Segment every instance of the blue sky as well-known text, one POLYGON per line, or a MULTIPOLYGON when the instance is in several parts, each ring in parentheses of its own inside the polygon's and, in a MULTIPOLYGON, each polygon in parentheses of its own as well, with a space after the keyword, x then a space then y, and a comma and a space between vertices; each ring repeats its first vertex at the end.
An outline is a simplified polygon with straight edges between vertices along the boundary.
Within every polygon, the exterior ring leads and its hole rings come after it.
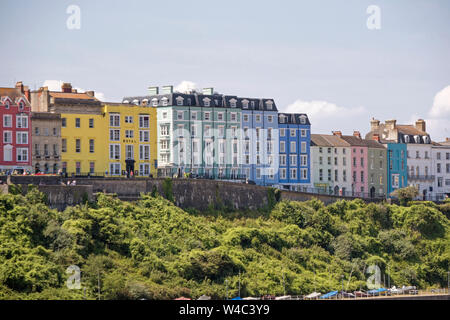
POLYGON ((450 2, 445 0, 401 0, 379 1, 374 0, 270 1, 126 1, 51 1, 1 0, 0 34, 4 45, 0 55, 0 86, 11 86, 19 79, 33 88, 42 86, 45 80, 64 80, 78 87, 101 92, 108 101, 118 101, 124 96, 145 94, 149 85, 177 85, 184 81, 194 82, 199 88, 212 86, 221 93, 243 96, 274 98, 280 110, 309 112, 314 132, 329 133, 333 130, 368 132, 370 117, 382 120, 396 118, 399 123, 410 123, 420 117, 425 119, 433 140, 440 141, 450 134, 450 2), (81 30, 70 30, 66 27, 67 7, 73 4, 81 8, 81 30), (365 24, 369 16, 366 12, 368 5, 378 5, 381 11, 381 30, 369 30, 365 24))

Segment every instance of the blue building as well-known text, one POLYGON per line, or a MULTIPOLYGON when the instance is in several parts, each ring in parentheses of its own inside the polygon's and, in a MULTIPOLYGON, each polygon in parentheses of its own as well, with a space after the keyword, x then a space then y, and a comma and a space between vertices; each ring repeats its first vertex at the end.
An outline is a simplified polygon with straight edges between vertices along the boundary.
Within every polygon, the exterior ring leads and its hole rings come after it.
POLYGON ((405 143, 393 143, 389 142, 384 144, 387 148, 387 188, 387 194, 388 196, 397 189, 406 187, 408 185, 407 176, 407 147, 405 143))
POLYGON ((278 115, 279 139, 279 164, 278 177, 279 185, 284 189, 300 191, 304 191, 311 186, 311 163, 310 154, 311 132, 311 125, 306 114, 295 114, 281 113, 278 115))
POLYGON ((278 111, 274 102, 272 99, 261 99, 239 98, 239 103, 242 110, 241 124, 242 134, 242 171, 245 176, 259 185, 264 185, 268 186, 277 184, 278 156, 278 111))

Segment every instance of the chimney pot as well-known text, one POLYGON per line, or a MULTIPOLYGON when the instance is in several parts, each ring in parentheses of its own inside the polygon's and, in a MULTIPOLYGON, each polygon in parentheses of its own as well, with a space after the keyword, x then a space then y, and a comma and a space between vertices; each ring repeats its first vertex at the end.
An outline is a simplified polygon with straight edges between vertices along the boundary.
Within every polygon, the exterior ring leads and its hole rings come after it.
POLYGON ((63 83, 61 87, 63 93, 70 93, 72 92, 72 88, 71 83, 63 83))
POLYGON ((372 139, 378 142, 380 142, 380 138, 379 134, 373 134, 373 138, 372 139))
POLYGON ((155 86, 152 86, 148 88, 148 91, 149 95, 158 95, 159 93, 159 87, 155 86))
POLYGON ((426 124, 424 120, 422 119, 418 119, 415 124, 415 128, 418 130, 425 132, 426 132, 426 124))
POLYGON ((353 137, 354 136, 358 138, 361 139, 361 135, 359 131, 354 131, 353 133, 353 137))

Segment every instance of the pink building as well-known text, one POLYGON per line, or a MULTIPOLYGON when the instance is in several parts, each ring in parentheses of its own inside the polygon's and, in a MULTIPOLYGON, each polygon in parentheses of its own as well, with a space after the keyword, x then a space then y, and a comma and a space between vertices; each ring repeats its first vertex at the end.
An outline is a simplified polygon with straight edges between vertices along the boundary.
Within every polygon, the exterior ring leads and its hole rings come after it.
POLYGON ((27 95, 29 92, 28 88, 23 86, 21 82, 18 82, 15 88, 0 88, 0 130, 1 134, 0 145, 0 171, 9 172, 17 171, 19 173, 26 171, 31 171, 31 126, 30 119, 31 107, 27 95))
POLYGON ((369 190, 368 189, 368 147, 366 141, 361 138, 360 132, 355 131, 353 136, 346 136, 342 135, 339 137, 351 145, 351 170, 352 192, 355 196, 368 197, 369 190))

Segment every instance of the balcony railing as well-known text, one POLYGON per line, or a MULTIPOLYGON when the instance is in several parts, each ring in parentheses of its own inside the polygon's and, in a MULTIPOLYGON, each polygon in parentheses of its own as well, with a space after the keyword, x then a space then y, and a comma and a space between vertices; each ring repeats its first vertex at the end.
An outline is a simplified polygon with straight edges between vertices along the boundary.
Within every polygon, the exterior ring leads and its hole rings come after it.
POLYGON ((433 175, 408 175, 408 180, 434 180, 435 178, 435 176, 433 175))

